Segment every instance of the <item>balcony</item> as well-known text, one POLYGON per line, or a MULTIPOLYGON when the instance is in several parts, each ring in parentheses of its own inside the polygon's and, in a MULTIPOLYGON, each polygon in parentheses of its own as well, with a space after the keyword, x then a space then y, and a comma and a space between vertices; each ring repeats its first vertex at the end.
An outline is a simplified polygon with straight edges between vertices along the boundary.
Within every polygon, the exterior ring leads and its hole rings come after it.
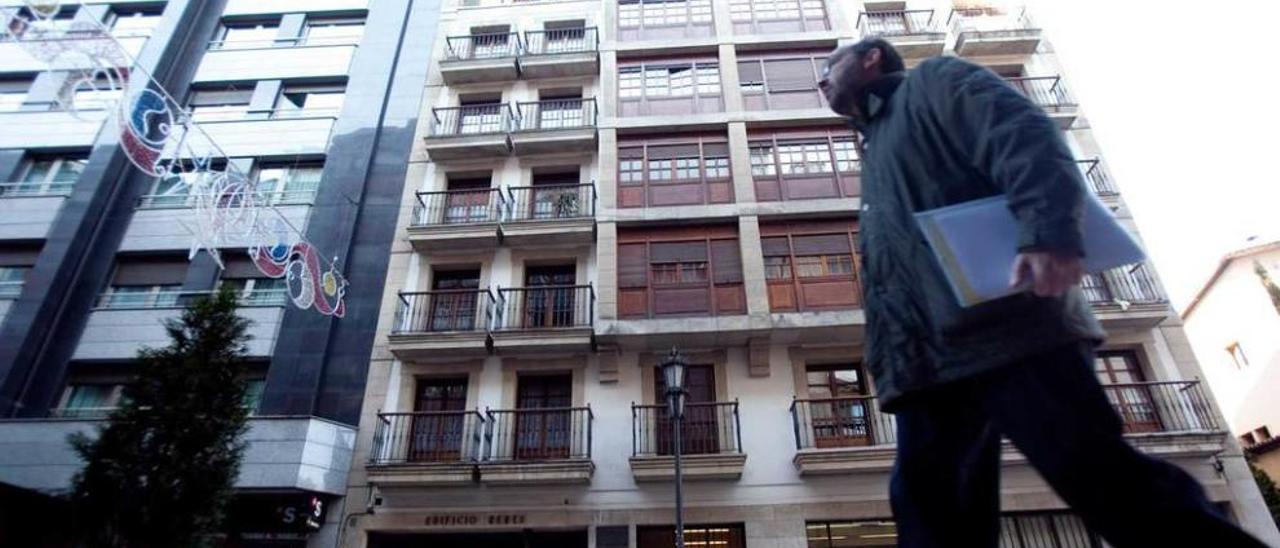
POLYGON ((270 80, 287 80, 329 78, 347 75, 356 50, 357 44, 324 44, 312 45, 275 40, 259 41, 211 42, 201 61, 194 77, 193 83, 270 80))
POLYGON ((524 50, 518 58, 520 76, 529 79, 553 78, 596 75, 599 71, 598 36, 596 27, 586 28, 566 28, 537 31, 525 31, 524 36, 524 50))
MULTIPOLYGON (((687 480, 736 479, 741 476, 746 457, 742 450, 738 402, 685 403, 681 441, 683 477, 687 480)), ((634 478, 637 482, 652 481, 669 481, 674 479, 673 453, 675 446, 674 435, 667 405, 640 405, 632 404, 633 456, 629 459, 634 478)))
POLYGON ((522 50, 519 34, 512 32, 501 32, 447 37, 445 57, 439 64, 441 74, 445 82, 450 85, 484 82, 503 82, 517 79, 519 72, 517 57, 522 50))
POLYGON ((591 456, 593 414, 589 407, 565 407, 561 408, 531 408, 487 411, 486 450, 485 460, 480 469, 480 482, 490 484, 588 484, 595 468, 591 456))
POLYGON ((488 188, 424 192, 417 193, 418 204, 415 208, 411 224, 408 228, 410 242, 419 253, 428 253, 455 251, 473 251, 494 248, 499 242, 499 224, 503 203, 501 189, 488 188))
POLYGON ((1167 299, 1150 268, 1145 262, 1096 274, 1088 274, 1083 279, 1081 285, 1085 297, 1093 306, 1095 312, 1106 328, 1151 328, 1165 320, 1171 312, 1167 299))
MULTIPOLYGON (((199 126, 208 137, 187 142, 195 153, 206 153, 214 156, 241 157, 254 157, 275 156, 290 157, 300 155, 318 156, 326 153, 332 131, 339 113, 330 109, 312 109, 289 113, 288 117, 272 111, 271 118, 259 119, 227 119, 199 120, 199 126)), ((176 154, 177 140, 170 140, 166 154, 176 154)))
POLYGON ((957 55, 964 56, 1009 55, 1028 55, 1035 52, 1041 40, 1041 30, 1033 25, 1024 11, 1016 14, 997 13, 988 9, 954 9, 949 17, 948 22, 956 39, 954 50, 957 55))
POLYGON ((516 107, 516 118, 510 138, 511 147, 517 155, 571 152, 595 152, 597 140, 596 126, 597 120, 597 107, 594 99, 571 98, 518 103, 516 107))
POLYGON ((796 399, 790 408, 797 451, 793 462, 802 475, 835 474, 888 471, 891 467, 896 449, 896 425, 892 416, 882 413, 874 396, 811 399, 796 399))
POLYGON ((1102 198, 1112 198, 1120 194, 1112 181, 1108 172, 1101 163, 1100 159, 1095 158, 1088 160, 1077 160, 1076 162, 1083 174, 1086 182, 1090 189, 1097 195, 1102 198))
MULTIPOLYGON (((72 359, 134 359, 142 347, 166 347, 171 341, 163 324, 165 320, 176 318, 189 299, 213 293, 209 291, 160 291, 123 297, 105 294, 90 315, 78 343, 72 359)), ((242 301, 238 314, 252 322, 247 332, 253 337, 247 344, 247 357, 271 356, 288 297, 287 292, 281 291, 256 291, 242 301)))
POLYGON ((864 11, 859 14, 857 27, 862 37, 879 36, 892 43, 902 56, 907 59, 931 57, 942 54, 946 41, 946 33, 935 18, 934 10, 886 10, 884 11, 864 11))
POLYGON ((595 184, 575 185, 540 185, 508 188, 504 206, 505 218, 501 224, 502 241, 514 248, 547 245, 589 245, 595 241, 595 221, 597 198, 595 184))
MULTIPOLYGON (((797 451, 793 461, 801 475, 864 473, 883 473, 891 470, 896 450, 896 425, 892 416, 882 413, 874 396, 849 397, 795 400, 790 408, 797 451)), ((1204 457, 1221 452, 1225 435, 1198 381, 1167 381, 1104 385, 1103 389, 1121 421, 1123 432, 1129 442, 1145 452, 1163 456, 1204 457)), ((1005 461, 1017 461, 1023 458, 1010 447, 1005 447, 1005 461)))
POLYGON ((1005 78, 1008 83, 1040 107, 1065 130, 1071 127, 1078 115, 1078 106, 1068 93, 1059 76, 1044 76, 1042 77, 1027 77, 1005 78))
POLYGON ((5 129, 0 132, 0 149, 75 148, 91 148, 107 116, 108 110, 81 110, 75 115, 65 110, 30 110, 14 112, 0 112, 0 126, 5 129))
POLYGON ((563 353, 589 351, 593 345, 593 325, 595 306, 595 294, 592 285, 568 285, 516 288, 499 288, 497 300, 492 342, 495 352, 517 354, 535 352, 563 353))
POLYGON ((468 484, 475 481, 476 465, 481 457, 485 427, 484 417, 478 411, 442 411, 438 412, 379 413, 375 429, 372 449, 367 466, 370 483, 383 486, 403 485, 440 486, 468 484))
MULTIPOLYGON (((356 435, 353 428, 313 417, 250 417, 248 430, 241 439, 247 444, 235 485, 236 489, 306 490, 340 496, 344 494, 356 435)), ((71 486, 71 477, 84 465, 66 439, 75 432, 95 437, 102 423, 99 419, 77 418, 47 418, 49 419, 0 421, 0 482, 46 492, 66 492, 71 486)))
POLYGON ((454 107, 433 108, 428 137, 424 144, 429 157, 434 161, 461 160, 473 160, 508 156, 512 150, 507 134, 518 126, 509 105, 504 103, 495 103, 454 107))
POLYGON ((418 292, 401 292, 393 330, 389 337, 390 351, 401 360, 424 361, 435 359, 455 360, 487 355, 490 342, 488 333, 492 322, 495 299, 489 289, 459 289, 418 292))
MULTIPOLYGON (((141 197, 119 249, 125 251, 185 250, 190 248, 193 236, 186 225, 194 215, 195 197, 187 195, 148 195, 141 197)), ((305 230, 316 190, 287 190, 262 194, 264 202, 271 205, 290 225, 300 230, 305 230)), ((233 234, 222 244, 226 247, 249 247, 253 244, 242 234, 233 234)))
POLYGON ((45 238, 62 205, 73 189, 74 183, 69 182, 41 183, 11 182, 13 183, 0 183, 0 240, 10 239, 23 240, 40 240, 45 238))

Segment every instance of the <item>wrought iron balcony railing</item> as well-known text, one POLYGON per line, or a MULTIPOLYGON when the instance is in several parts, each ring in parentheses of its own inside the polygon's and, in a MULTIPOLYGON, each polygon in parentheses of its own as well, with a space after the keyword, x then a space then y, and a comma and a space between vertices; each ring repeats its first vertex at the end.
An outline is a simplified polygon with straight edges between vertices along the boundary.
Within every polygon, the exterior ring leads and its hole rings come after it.
POLYGON ((455 61, 517 57, 523 50, 519 34, 514 32, 497 32, 455 36, 446 37, 446 60, 455 61))
POLYGON ((558 408, 532 408, 497 410, 486 410, 487 424, 485 432, 486 448, 484 460, 496 462, 529 462, 591 458, 593 413, 589 407, 562 407, 558 408))
POLYGON ((1081 285, 1087 299, 1093 304, 1157 304, 1167 302, 1167 298, 1158 284, 1147 263, 1141 263, 1134 265, 1112 269, 1102 273, 1085 275, 1081 285))
MULTIPOLYGON (((681 440, 682 455, 706 454, 736 454, 742 451, 740 420, 737 401, 723 402, 685 403, 681 440)), ((640 405, 632 404, 632 414, 633 456, 664 456, 673 454, 675 448, 674 435, 667 405, 640 405)))
POLYGON ((1128 434, 1163 432, 1169 433, 1203 431, 1216 431, 1221 429, 1211 404, 1205 395, 1198 380, 1183 381, 1148 382, 1103 385, 1108 399, 1120 417, 1124 432, 1128 434))
POLYGON ((590 218, 595 216, 597 196, 594 183, 574 185, 542 185, 507 188, 506 211, 507 219, 513 221, 590 218))
POLYGON ((865 11, 860 13, 857 26, 862 36, 904 36, 939 33, 943 31, 934 16, 934 10, 890 10, 888 11, 865 11))
POLYGON ((891 445, 896 444, 896 425, 892 416, 882 413, 875 396, 857 396, 853 397, 798 399, 791 404, 793 428, 797 449, 891 445))
POLYGON ((1051 108, 1057 108, 1075 106, 1075 102, 1067 92, 1066 87, 1059 76, 1038 76, 1034 77, 1022 77, 1004 78, 1008 83, 1040 107, 1051 108))
POLYGON ((509 105, 505 103, 488 103, 490 104, 467 105, 456 107, 441 107, 433 108, 429 132, 430 137, 437 138, 500 134, 509 132, 516 127, 515 118, 509 105))
POLYGON ((375 427, 372 450, 369 459, 369 464, 378 465, 476 462, 481 458, 482 438, 485 427, 485 420, 478 411, 439 411, 437 412, 379 413, 375 427))
POLYGON ((565 99, 554 99, 532 102, 521 102, 517 104, 516 112, 517 120, 512 126, 514 131, 546 131, 550 130, 588 128, 596 126, 597 110, 594 98, 567 98, 565 99))
POLYGON ((524 48, 523 55, 527 56, 590 52, 597 51, 599 46, 596 27, 579 27, 541 30, 541 31, 524 31, 524 48))
POLYGON ((948 17, 948 25, 956 35, 967 33, 1019 34, 1028 31, 1039 30, 1022 9, 1017 13, 1005 13, 987 8, 966 8, 964 9, 954 9, 948 17))
POLYGON ((499 330, 562 329, 593 326, 595 295, 593 288, 590 284, 511 288, 498 288, 497 315, 493 328, 499 330))
POLYGON ((418 202, 413 214, 413 226, 452 225, 499 222, 503 205, 501 190, 496 188, 484 188, 423 192, 417 193, 418 202))
POLYGON ((1081 170, 1088 185, 1093 192, 1100 196, 1113 196, 1119 194, 1118 190, 1113 183, 1108 172, 1098 158, 1086 160, 1077 160, 1077 165, 1081 170))
POLYGON ((419 292, 403 292, 399 294, 400 302, 398 306, 394 334, 470 331, 487 331, 491 325, 493 311, 494 297, 488 289, 454 289, 419 292))

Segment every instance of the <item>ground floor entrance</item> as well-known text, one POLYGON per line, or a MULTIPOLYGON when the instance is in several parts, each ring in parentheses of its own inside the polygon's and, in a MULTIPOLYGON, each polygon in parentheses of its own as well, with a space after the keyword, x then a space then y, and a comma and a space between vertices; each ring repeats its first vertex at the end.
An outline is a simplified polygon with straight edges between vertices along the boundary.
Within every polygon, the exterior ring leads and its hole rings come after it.
POLYGON ((533 531, 482 533, 444 533, 410 534, 370 533, 368 548, 586 548, 588 544, 587 529, 573 531, 533 531))

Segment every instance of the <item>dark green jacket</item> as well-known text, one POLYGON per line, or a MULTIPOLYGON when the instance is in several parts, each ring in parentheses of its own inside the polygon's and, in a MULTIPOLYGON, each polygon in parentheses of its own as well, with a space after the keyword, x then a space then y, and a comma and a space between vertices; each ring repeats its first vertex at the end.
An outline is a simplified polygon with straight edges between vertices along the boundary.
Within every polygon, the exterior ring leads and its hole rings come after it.
POLYGON ((855 123, 864 139, 860 239, 867 323, 866 360, 884 409, 891 412, 936 387, 1010 364, 1072 341, 1105 336, 1078 287, 1061 298, 1041 298, 1025 293, 966 308, 959 307, 912 213, 1005 193, 1020 224, 1020 249, 1082 253, 1080 218, 1087 188, 1058 127, 1043 111, 989 70, 955 58, 940 57, 928 60, 909 72, 886 75, 872 84, 860 100, 868 119, 855 123))

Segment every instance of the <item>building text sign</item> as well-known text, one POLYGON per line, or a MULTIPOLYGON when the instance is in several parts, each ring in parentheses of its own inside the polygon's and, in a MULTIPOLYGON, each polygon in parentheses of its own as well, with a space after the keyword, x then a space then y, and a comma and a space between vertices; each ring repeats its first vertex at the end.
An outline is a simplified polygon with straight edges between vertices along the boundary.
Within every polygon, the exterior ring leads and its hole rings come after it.
POLYGON ((433 514, 425 517, 424 525, 434 527, 494 527, 524 525, 527 520, 525 514, 433 514))

